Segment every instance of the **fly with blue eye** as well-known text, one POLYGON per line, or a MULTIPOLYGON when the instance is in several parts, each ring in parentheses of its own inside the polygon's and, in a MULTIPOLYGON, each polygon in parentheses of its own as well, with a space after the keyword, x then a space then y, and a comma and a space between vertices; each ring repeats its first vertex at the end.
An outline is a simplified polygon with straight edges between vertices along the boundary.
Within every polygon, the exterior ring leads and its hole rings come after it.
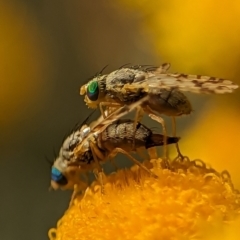
MULTIPOLYGON (((51 174, 51 186, 55 189, 71 189, 76 184, 79 186, 84 186, 81 177, 90 171, 94 172, 101 186, 102 193, 104 188, 102 179, 103 175, 102 165, 109 159, 113 159, 116 154, 120 153, 124 154, 137 165, 148 172, 151 176, 158 177, 154 174, 131 155, 130 152, 137 152, 138 150, 143 148, 148 149, 164 145, 164 135, 154 133, 141 123, 137 123, 137 129, 135 137, 135 146, 132 145, 133 140, 134 122, 131 120, 126 120, 118 119, 136 108, 135 103, 125 107, 123 109, 119 109, 111 115, 104 119, 101 117, 93 124, 89 126, 85 124, 66 138, 52 167, 51 174), (74 147, 70 144, 74 142, 74 147)), ((167 137, 167 144, 175 143, 179 141, 179 137, 167 137)))
POLYGON ((74 127, 74 129, 72 132, 63 142, 58 155, 53 163, 51 170, 51 187, 54 189, 62 188, 60 189, 69 189, 73 188, 73 184, 80 183, 79 173, 85 173, 93 169, 93 165, 94 159, 92 151, 90 150, 89 143, 95 137, 98 132, 104 131, 104 129, 118 118, 120 118, 135 108, 135 104, 132 106, 126 106, 121 109, 113 116, 109 116, 108 118, 104 119, 101 117, 96 121, 92 124, 92 128, 86 125, 93 112, 80 124, 74 127), (83 154, 76 156, 74 154, 78 145, 83 146, 82 150, 83 154))

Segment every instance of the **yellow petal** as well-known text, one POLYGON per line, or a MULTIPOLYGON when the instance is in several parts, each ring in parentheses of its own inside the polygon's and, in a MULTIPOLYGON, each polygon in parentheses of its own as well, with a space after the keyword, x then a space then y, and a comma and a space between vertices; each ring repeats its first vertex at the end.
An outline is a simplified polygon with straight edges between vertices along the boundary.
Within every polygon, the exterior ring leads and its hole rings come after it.
POLYGON ((238 219, 240 207, 240 196, 232 185, 230 177, 226 172, 221 174, 212 169, 208 169, 203 162, 186 161, 182 162, 177 161, 172 163, 172 171, 158 168, 156 163, 160 160, 152 160, 153 168, 148 162, 147 166, 159 177, 156 179, 143 170, 135 166, 127 170, 119 170, 117 173, 107 176, 104 184, 105 195, 101 195, 100 191, 100 187, 96 181, 88 188, 84 196, 77 197, 74 202, 59 221, 56 229, 50 229, 49 234, 50 239, 65 240, 90 239, 145 239, 214 239, 216 230, 223 238, 226 229, 232 228, 227 237, 232 236, 232 239, 236 239, 240 232, 234 224, 238 219))

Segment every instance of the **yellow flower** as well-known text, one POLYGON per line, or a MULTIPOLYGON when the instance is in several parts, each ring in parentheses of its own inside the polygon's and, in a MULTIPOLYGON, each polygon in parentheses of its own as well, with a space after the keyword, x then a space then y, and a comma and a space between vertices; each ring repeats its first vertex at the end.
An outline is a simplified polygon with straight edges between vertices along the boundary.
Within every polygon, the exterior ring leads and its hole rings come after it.
POLYGON ((240 223, 239 219, 240 207, 240 194, 234 189, 229 175, 226 171, 221 173, 209 168, 201 161, 173 161, 171 165, 172 170, 158 168, 160 159, 149 161, 144 164, 156 174, 158 178, 151 177, 146 171, 134 166, 130 169, 117 171, 117 173, 106 176, 104 188, 105 194, 101 195, 99 183, 95 182, 88 188, 83 196, 78 196, 63 216, 59 221, 56 229, 50 229, 48 237, 52 240, 102 239, 106 240, 111 239, 151 239, 162 239, 166 240, 171 239, 219 239, 237 239, 240 233, 239 227, 235 224, 240 223))

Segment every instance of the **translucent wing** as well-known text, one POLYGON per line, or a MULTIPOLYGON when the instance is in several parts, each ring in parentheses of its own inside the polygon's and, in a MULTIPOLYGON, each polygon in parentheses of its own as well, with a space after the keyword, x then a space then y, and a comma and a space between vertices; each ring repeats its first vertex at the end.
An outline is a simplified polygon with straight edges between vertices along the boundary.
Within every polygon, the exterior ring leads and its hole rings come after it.
POLYGON ((93 134, 97 131, 101 132, 105 130, 106 127, 115 121, 121 118, 134 110, 140 105, 148 99, 148 95, 140 100, 135 102, 135 103, 129 105, 125 105, 122 107, 121 107, 108 116, 104 119, 103 116, 100 116, 98 120, 91 126, 91 131, 93 134))
MULTIPOLYGON (((94 136, 94 134, 104 131, 107 127, 115 121, 121 118, 134 110, 140 105, 148 99, 148 95, 140 100, 130 105, 125 105, 122 107, 121 107, 108 116, 104 119, 103 116, 100 116, 95 122, 91 124, 91 129, 90 131, 83 140, 76 148, 80 150, 85 143, 85 139, 87 141, 94 136)), ((75 152, 78 151, 77 149, 75 152)))
MULTIPOLYGON (((134 83, 134 88, 139 88, 139 87, 143 88, 148 92, 154 89, 155 91, 163 89, 172 90, 186 91, 196 93, 218 93, 216 94, 230 93, 234 90, 238 88, 238 85, 234 84, 232 81, 225 79, 218 78, 206 76, 181 74, 177 73, 173 74, 169 73, 163 73, 162 66, 160 68, 150 74, 146 73, 144 80, 134 83)), ((126 88, 133 89, 129 84, 126 88)))

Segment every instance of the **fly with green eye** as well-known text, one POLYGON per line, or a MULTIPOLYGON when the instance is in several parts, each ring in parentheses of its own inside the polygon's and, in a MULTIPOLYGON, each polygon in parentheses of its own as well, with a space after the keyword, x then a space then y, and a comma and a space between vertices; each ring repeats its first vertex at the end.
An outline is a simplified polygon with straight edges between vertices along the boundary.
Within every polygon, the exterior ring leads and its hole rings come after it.
MULTIPOLYGON (((140 66, 140 65, 128 67, 125 66, 108 74, 103 75, 99 74, 80 88, 80 95, 85 95, 85 101, 88 107, 92 108, 96 108, 99 106, 101 113, 104 118, 109 114, 113 112, 121 106, 128 105, 141 99, 147 96, 147 100, 136 106, 136 116, 134 120, 134 125, 136 128, 136 123, 141 120, 144 113, 146 113, 161 124, 163 128, 163 134, 167 136, 165 124, 163 120, 159 115, 164 115, 172 117, 173 129, 173 135, 176 136, 176 125, 175 118, 179 116, 191 114, 192 110, 192 107, 190 102, 183 92, 201 93, 211 93, 220 94, 233 92, 238 86, 229 80, 212 77, 197 75, 190 75, 178 73, 167 73, 167 71, 170 67, 170 63, 163 63, 160 67, 156 67, 147 65, 140 66)), ((176 143, 178 157, 183 158, 178 146, 176 143)), ((167 146, 166 147, 164 153, 165 158, 167 158, 167 146)))

